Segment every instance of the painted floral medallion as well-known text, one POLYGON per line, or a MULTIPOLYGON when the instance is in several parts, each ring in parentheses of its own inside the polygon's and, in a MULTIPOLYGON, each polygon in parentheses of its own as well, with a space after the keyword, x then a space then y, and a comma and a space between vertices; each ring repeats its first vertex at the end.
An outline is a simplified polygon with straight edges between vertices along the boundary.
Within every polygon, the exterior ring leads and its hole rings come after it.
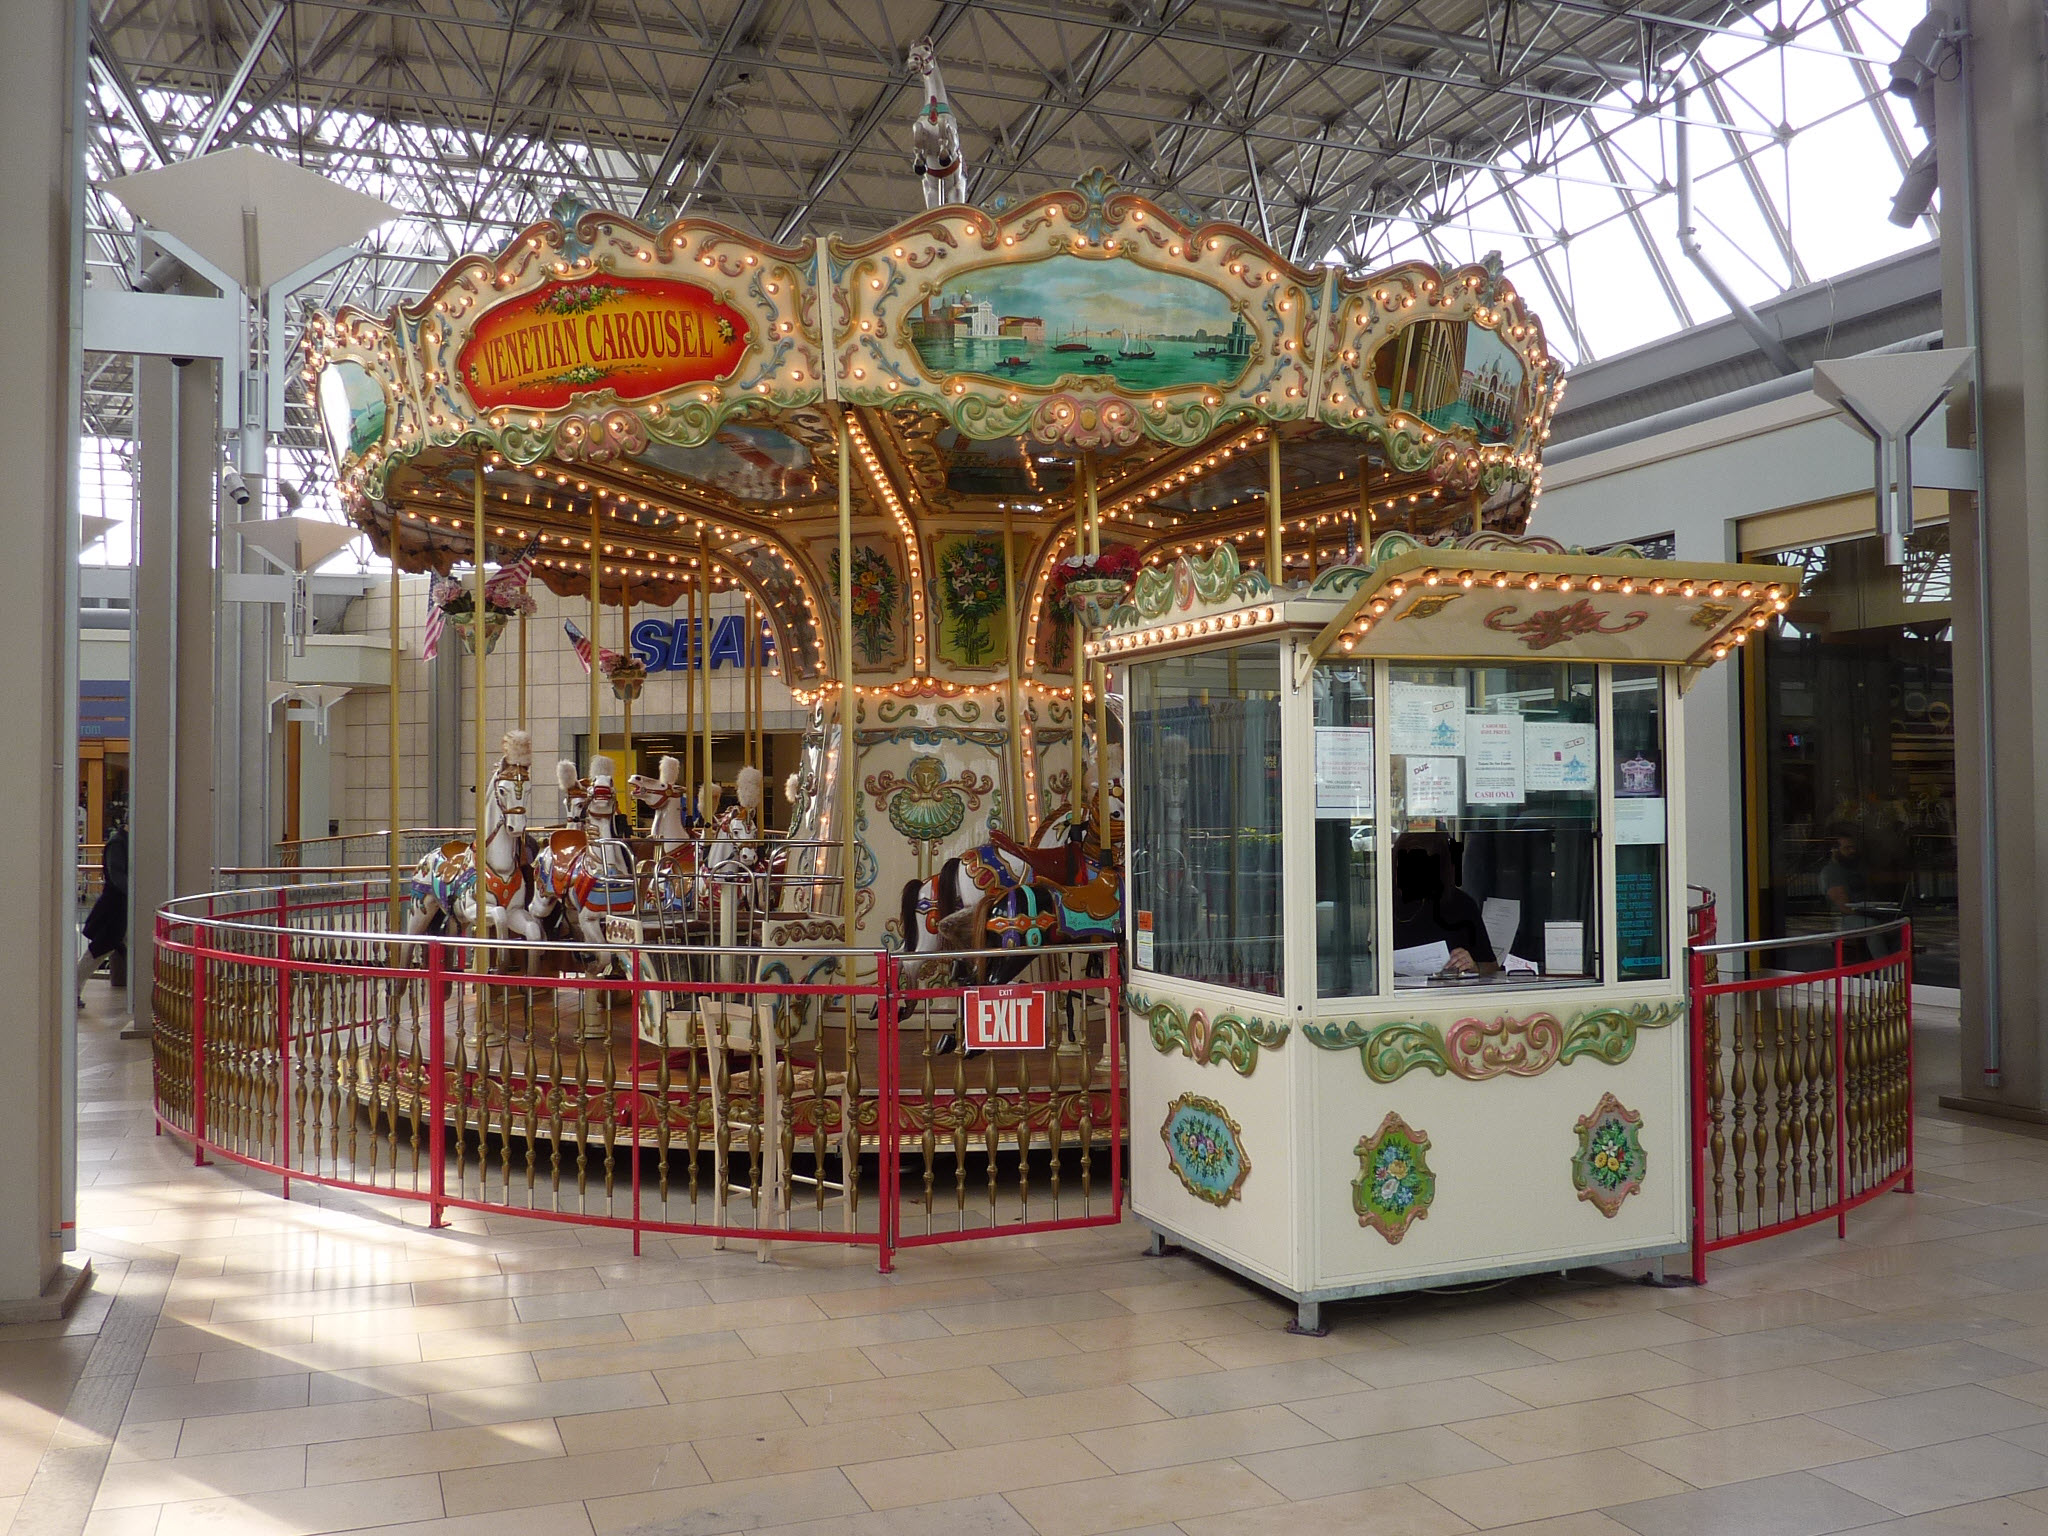
POLYGON ((1580 1199, 1594 1204, 1605 1217, 1613 1218, 1627 1198, 1641 1189, 1646 1172, 1647 1156, 1640 1134, 1642 1115, 1624 1107, 1608 1092, 1591 1113, 1575 1122, 1578 1146, 1572 1161, 1572 1178, 1580 1199))
POLYGON ((1192 1196, 1221 1208, 1239 1197, 1251 1165, 1241 1141, 1241 1129, 1221 1103, 1188 1091, 1172 1102, 1160 1130, 1173 1171, 1192 1196))
POLYGON ((1430 1138, 1390 1111, 1376 1132, 1361 1138, 1355 1150, 1360 1162, 1360 1177, 1352 1182, 1353 1204, 1361 1225, 1375 1229, 1390 1243, 1400 1243, 1412 1222, 1426 1218, 1435 1196, 1436 1180, 1426 1161, 1430 1138))

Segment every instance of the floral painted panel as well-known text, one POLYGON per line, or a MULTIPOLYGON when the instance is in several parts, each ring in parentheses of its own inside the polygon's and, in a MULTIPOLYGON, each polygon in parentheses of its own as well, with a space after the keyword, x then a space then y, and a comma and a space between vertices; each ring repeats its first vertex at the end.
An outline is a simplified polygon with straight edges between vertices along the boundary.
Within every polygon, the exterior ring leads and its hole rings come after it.
POLYGON ((1007 664, 1008 640, 1003 627, 1004 593, 1004 566, 1001 534, 950 534, 936 539, 933 549, 933 582, 935 587, 937 630, 934 649, 938 660, 956 667, 992 669, 1007 664))
POLYGON ((1181 1094, 1169 1107, 1160 1133, 1167 1149, 1170 1166, 1191 1196, 1222 1208, 1238 1197, 1252 1165, 1241 1141, 1241 1128, 1219 1102, 1190 1092, 1181 1094))
POLYGON ((1376 1132, 1361 1138, 1355 1150, 1360 1162, 1360 1177, 1352 1183, 1353 1203, 1361 1225, 1378 1231, 1391 1243, 1400 1243, 1412 1222, 1426 1218, 1435 1197, 1436 1180, 1426 1161, 1430 1138, 1390 1111, 1376 1132))
MULTIPOLYGON (((901 669, 907 658, 911 619, 905 581, 896 549, 856 539, 853 549, 853 624, 855 669, 859 671, 891 671, 901 669)), ((825 571, 832 603, 826 622, 836 627, 840 572, 840 553, 836 539, 814 541, 813 550, 821 568, 825 571)))
POLYGON ((1641 1189, 1647 1166, 1647 1154, 1640 1135, 1642 1115, 1626 1108, 1608 1092, 1592 1112, 1575 1122, 1578 1145, 1572 1161, 1572 1180, 1581 1200, 1592 1202, 1608 1219, 1615 1216, 1626 1199, 1641 1189))

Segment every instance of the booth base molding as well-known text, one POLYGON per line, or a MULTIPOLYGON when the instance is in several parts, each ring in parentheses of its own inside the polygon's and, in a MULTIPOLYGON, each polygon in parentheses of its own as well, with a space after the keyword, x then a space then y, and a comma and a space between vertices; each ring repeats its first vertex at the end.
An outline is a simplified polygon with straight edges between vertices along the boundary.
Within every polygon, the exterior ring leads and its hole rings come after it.
POLYGON ((1598 1254, 1573 1254, 1545 1260, 1525 1260, 1504 1264, 1475 1266, 1417 1278, 1413 1276, 1302 1290, 1289 1287, 1206 1244, 1179 1234, 1151 1218, 1134 1212, 1152 1234, 1151 1252, 1156 1255, 1169 1247, 1178 1247, 1247 1280, 1296 1306, 1297 1316, 1289 1331, 1317 1336, 1327 1333, 1320 1320, 1320 1308, 1327 1303, 1357 1300, 1538 1274, 1651 1260, 1660 1274, 1664 1258, 1690 1251, 1685 1241, 1672 1241, 1622 1248, 1598 1254))
POLYGON ((1980 1098, 1962 1094, 1941 1094, 1937 1101, 1941 1107, 1979 1115, 2040 1125, 2048 1125, 2048 1108, 1980 1098))
POLYGON ((87 1258, 60 1266, 40 1295, 32 1299, 0 1302, 0 1326, 57 1321, 67 1316, 90 1287, 93 1271, 91 1260, 87 1258))

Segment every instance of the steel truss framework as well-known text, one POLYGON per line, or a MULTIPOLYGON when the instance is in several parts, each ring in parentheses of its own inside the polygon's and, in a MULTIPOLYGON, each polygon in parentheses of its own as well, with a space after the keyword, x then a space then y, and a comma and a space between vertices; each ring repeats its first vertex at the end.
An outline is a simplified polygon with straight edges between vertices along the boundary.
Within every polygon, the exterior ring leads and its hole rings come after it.
MULTIPOLYGON (((1601 351, 1586 309, 1618 300, 1642 306, 1641 341, 1719 312, 1672 240, 1670 146, 1681 111, 1693 120, 1703 236, 1720 237, 1738 287, 1788 289, 1816 275, 1795 237, 1788 149, 1801 134, 1850 128, 1874 147, 1872 199, 1879 202, 1915 147, 1881 88, 1913 0, 1784 0, 1772 5, 1673 0, 733 0, 94 0, 92 180, 239 143, 292 159, 407 210, 308 300, 382 310, 466 251, 493 247, 567 194, 655 221, 688 210, 773 238, 808 228, 856 234, 886 227, 923 204, 909 165, 908 124, 920 98, 905 57, 918 37, 934 38, 964 142, 972 200, 987 205, 1069 183, 1095 165, 1165 204, 1243 223, 1295 258, 1373 267, 1409 253, 1449 264, 1497 248, 1564 353, 1584 363, 1601 351)), ((95 191, 92 260, 123 281, 137 269, 126 211, 95 191)), ((92 430, 126 436, 126 361, 100 358, 87 397, 92 430)), ((302 419, 286 437, 313 480, 316 436, 302 419)))

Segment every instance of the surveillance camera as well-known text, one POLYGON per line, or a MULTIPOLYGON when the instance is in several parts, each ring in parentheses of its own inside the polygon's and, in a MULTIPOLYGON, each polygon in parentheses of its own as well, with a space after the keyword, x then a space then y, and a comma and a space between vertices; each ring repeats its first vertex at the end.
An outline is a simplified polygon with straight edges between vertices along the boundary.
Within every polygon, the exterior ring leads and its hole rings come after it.
POLYGON ((245 506, 250 502, 251 494, 245 479, 237 469, 229 467, 224 470, 222 477, 222 485, 230 499, 237 506, 245 506))
POLYGON ((1946 18, 1937 12, 1931 11, 1915 24, 1906 37, 1899 56, 1890 67, 1889 93, 1910 97, 1932 82, 1949 44, 1944 28, 1946 18))
POLYGON ((303 501, 303 495, 299 488, 288 481, 280 480, 277 485, 277 492, 284 506, 286 515, 295 515, 299 510, 303 501))
POLYGON ((1894 200, 1889 217, 1890 222, 1902 228, 1909 228, 1928 211, 1938 187, 1938 168, 1935 146, 1930 144, 1921 151, 1910 164, 1894 200))

